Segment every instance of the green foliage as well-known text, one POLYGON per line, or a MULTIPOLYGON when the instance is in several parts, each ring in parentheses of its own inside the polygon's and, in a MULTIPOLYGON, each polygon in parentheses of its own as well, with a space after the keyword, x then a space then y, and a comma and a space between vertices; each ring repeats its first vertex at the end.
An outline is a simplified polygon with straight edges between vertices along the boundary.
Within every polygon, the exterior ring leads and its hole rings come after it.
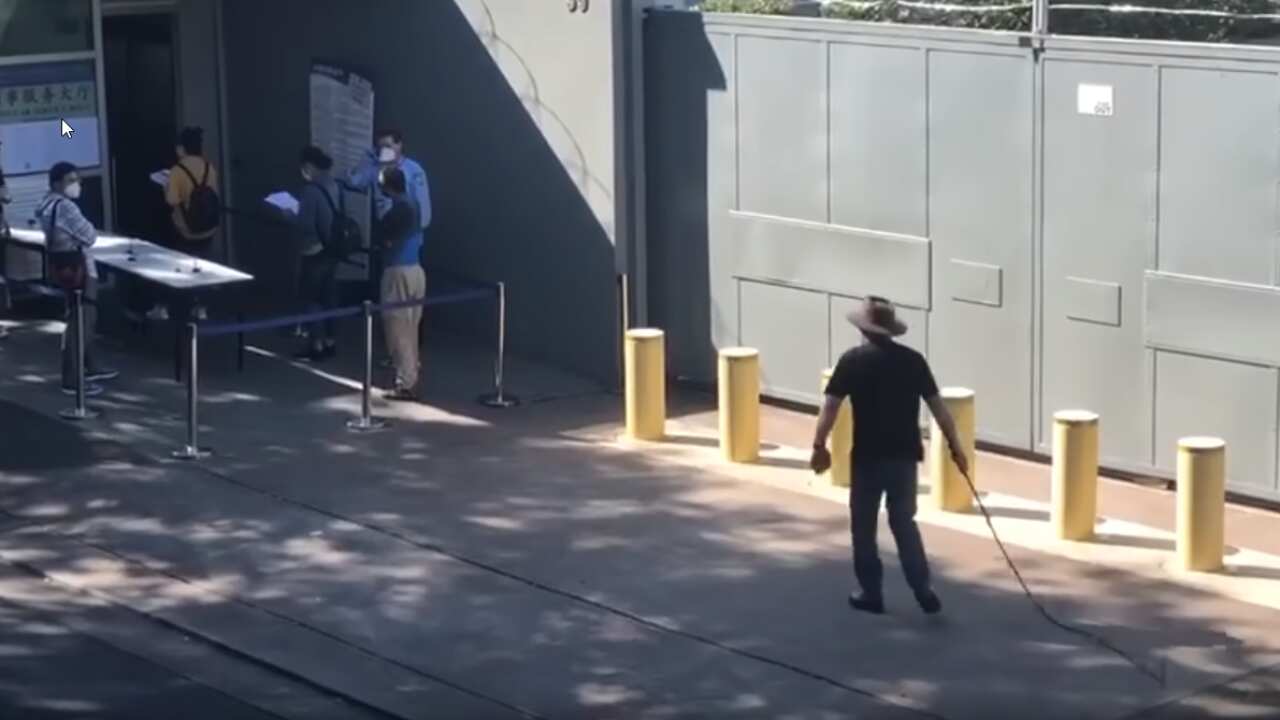
POLYGON ((759 14, 785 15, 790 13, 794 2, 790 0, 704 0, 700 8, 705 12, 759 14))
MULTIPOLYGON (((1027 5, 999 11, 967 12, 961 9, 942 9, 901 4, 895 0, 886 0, 876 3, 832 3, 823 7, 823 15, 827 17, 858 21, 941 26, 989 30, 1028 31, 1031 25, 1031 6, 1027 5)), ((982 5, 1003 4, 1005 0, 948 0, 948 5, 982 5)))

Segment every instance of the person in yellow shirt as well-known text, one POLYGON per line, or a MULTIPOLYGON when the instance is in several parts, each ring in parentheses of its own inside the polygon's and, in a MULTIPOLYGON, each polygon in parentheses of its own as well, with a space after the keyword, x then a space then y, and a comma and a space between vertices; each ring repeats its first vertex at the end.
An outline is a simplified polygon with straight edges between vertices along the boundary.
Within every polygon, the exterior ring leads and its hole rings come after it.
MULTIPOLYGON (((174 237, 169 245, 180 252, 209 259, 214 241, 220 227, 223 207, 217 190, 218 180, 217 171, 204 155, 203 128, 186 126, 180 133, 175 147, 177 162, 170 171, 165 191, 166 202, 171 208, 174 237)), ((168 319, 168 309, 157 305, 148 314, 149 318, 159 320, 168 319)))

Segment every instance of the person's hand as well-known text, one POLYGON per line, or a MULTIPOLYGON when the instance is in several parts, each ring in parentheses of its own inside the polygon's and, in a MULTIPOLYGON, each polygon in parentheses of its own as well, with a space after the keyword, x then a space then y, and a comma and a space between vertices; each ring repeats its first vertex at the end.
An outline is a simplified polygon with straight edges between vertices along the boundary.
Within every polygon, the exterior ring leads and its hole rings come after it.
POLYGON ((970 469, 967 456, 961 451, 952 448, 951 455, 952 460, 963 475, 969 476, 970 469))
POLYGON ((815 474, 821 474, 829 470, 832 464, 832 458, 829 450, 824 446, 813 446, 810 462, 810 467, 815 474))

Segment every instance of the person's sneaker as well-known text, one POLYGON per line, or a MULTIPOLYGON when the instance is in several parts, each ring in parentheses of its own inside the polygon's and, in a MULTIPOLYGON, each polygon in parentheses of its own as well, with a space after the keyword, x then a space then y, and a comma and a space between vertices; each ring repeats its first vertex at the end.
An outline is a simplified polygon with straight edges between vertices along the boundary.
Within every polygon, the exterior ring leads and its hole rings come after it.
POLYGON ((400 402, 416 402, 419 398, 409 389, 401 387, 397 387, 389 391, 384 396, 385 400, 400 402))
POLYGON ((154 321, 165 321, 169 320, 169 313, 167 307, 162 305, 158 305, 147 311, 146 315, 147 319, 154 321))
POLYGON ((196 320, 201 321, 208 321, 208 316, 207 309, 203 306, 198 306, 194 308, 193 314, 196 320))
POLYGON ((851 594, 848 598, 848 603, 853 609, 872 614, 880 615, 885 613, 885 606, 882 598, 878 598, 870 597, 864 594, 859 594, 855 595, 851 594))
POLYGON ((97 368, 88 370, 85 375, 86 381, 95 382, 112 380, 118 378, 120 374, 118 370, 107 368, 97 368))
MULTIPOLYGON (((100 395, 104 392, 103 388, 99 385, 86 383, 85 390, 86 397, 92 397, 100 395)), ((64 395, 75 396, 77 391, 74 385, 70 386, 65 385, 61 388, 64 395)))
POLYGON ((922 610, 925 614, 932 615, 939 614, 942 610, 942 604, 940 599, 935 592, 931 590, 924 594, 917 595, 916 599, 922 610))
POLYGON ((323 361, 326 357, 323 350, 307 347, 295 352, 291 357, 296 361, 306 363, 315 363, 323 361))

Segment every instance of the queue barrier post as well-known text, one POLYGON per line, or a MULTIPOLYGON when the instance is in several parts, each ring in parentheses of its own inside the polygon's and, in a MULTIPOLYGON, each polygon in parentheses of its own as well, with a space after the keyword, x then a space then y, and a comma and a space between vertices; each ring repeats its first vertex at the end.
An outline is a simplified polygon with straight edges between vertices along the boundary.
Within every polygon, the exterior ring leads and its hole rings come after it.
POLYGON ((373 315, 373 303, 366 299, 362 304, 362 312, 364 323, 364 363, 361 396, 361 414, 359 418, 349 420, 346 425, 349 430, 360 433, 367 433, 384 429, 387 425, 386 421, 372 417, 372 403, 373 347, 374 326, 373 315))
MULTIPOLYGON (((931 500, 933 507, 941 511, 958 513, 971 511, 973 507, 972 493, 966 479, 952 460, 951 451, 946 438, 934 419, 932 424, 929 444, 931 500)), ((975 454, 975 394, 972 390, 961 388, 945 388, 939 393, 954 419, 960 442, 965 446, 957 450, 963 453, 968 461, 970 468, 974 468, 975 454)), ((971 470, 975 478, 977 471, 971 470)))
POLYGON ((1180 439, 1178 448, 1176 493, 1177 499, 1177 524, 1176 545, 1178 566, 1185 571, 1213 572, 1223 568, 1225 549, 1225 490, 1226 444, 1222 439, 1210 437, 1191 437, 1180 439))
POLYGON ((724 458, 730 462, 739 463, 754 463, 759 459, 760 443, 760 400, 759 355, 758 349, 743 347, 721 349, 719 353, 718 380, 718 411, 720 448, 724 458))
MULTIPOLYGON (((851 487, 853 479, 852 464, 854 421, 851 403, 848 398, 844 398, 841 402, 836 421, 831 432, 828 444, 831 455, 831 466, 826 475, 833 486, 840 487, 851 487)), ((819 393, 819 398, 824 398, 826 389, 834 370, 828 368, 822 372, 819 393)))
POLYGON ((187 437, 186 446, 172 453, 175 459, 190 461, 198 460, 210 456, 211 450, 207 448, 202 448, 199 443, 198 400, 198 325, 193 322, 188 324, 189 340, 189 351, 187 381, 187 437))
POLYGON ((85 332, 83 298, 83 290, 74 290, 72 311, 75 330, 70 339, 74 343, 73 352, 73 367, 75 375, 75 407, 59 412, 62 418, 74 421, 83 421, 98 417, 98 413, 87 406, 85 332))
POLYGON ((478 402, 487 407, 501 409, 506 409, 520 405, 519 398, 505 393, 505 350, 507 307, 505 282, 497 282, 497 339, 494 378, 494 392, 480 397, 478 402))
POLYGON ((1093 536, 1096 522, 1099 455, 1099 415, 1083 410, 1068 410, 1055 413, 1051 473, 1051 519, 1055 537, 1062 540, 1085 541, 1093 536))

